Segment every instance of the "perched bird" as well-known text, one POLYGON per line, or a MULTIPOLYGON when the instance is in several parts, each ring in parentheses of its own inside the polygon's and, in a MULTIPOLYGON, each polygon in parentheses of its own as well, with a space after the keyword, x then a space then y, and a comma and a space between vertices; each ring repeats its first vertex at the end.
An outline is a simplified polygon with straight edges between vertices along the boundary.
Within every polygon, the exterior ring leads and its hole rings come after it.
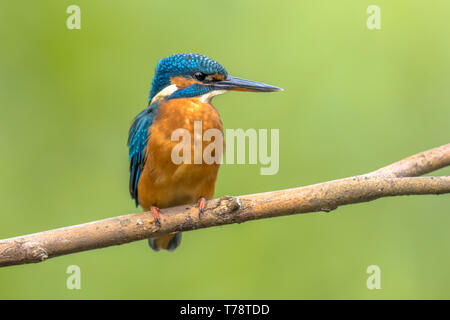
MULTIPOLYGON (((188 163, 175 164, 171 157, 172 150, 179 142, 171 140, 172 133, 179 128, 188 129, 193 139, 194 121, 202 121, 202 133, 209 129, 218 129, 222 133, 222 122, 216 109, 210 102, 214 96, 232 90, 258 92, 269 92, 283 90, 274 86, 230 76, 222 65, 200 54, 176 54, 159 60, 152 82, 148 107, 136 116, 130 128, 128 141, 130 166, 129 186, 131 197, 135 200, 136 206, 140 205, 145 210, 151 211, 156 223, 160 223, 159 208, 198 203, 199 212, 204 211, 206 199, 213 199, 216 178, 220 164, 216 163, 209 164, 203 163, 195 165, 193 160, 188 163)), ((163 249, 171 251, 179 246, 181 239, 181 232, 148 239, 150 247, 156 251, 163 249)), ((192 158, 195 152, 191 152, 192 158)))

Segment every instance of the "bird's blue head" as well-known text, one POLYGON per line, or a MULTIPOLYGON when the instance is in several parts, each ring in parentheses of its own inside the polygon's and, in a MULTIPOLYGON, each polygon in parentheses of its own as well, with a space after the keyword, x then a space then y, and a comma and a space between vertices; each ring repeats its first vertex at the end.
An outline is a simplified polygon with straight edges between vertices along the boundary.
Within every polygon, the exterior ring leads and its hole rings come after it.
POLYGON ((215 61, 199 54, 176 54, 162 59, 159 61, 152 84, 149 100, 150 103, 161 98, 166 98, 170 99, 177 98, 201 97, 208 101, 215 95, 231 90, 262 92, 269 92, 283 90, 280 88, 258 82, 233 77, 229 75, 224 67, 215 61))

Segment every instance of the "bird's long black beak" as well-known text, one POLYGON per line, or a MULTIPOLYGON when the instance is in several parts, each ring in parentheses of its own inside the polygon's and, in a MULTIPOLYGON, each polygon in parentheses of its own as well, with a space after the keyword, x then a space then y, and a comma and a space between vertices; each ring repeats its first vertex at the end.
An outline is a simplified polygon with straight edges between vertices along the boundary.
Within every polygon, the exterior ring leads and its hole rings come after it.
POLYGON ((214 82, 213 86, 219 90, 231 90, 240 91, 261 92, 271 92, 282 91, 283 89, 278 87, 266 84, 259 82, 248 80, 230 76, 225 79, 220 81, 214 82))

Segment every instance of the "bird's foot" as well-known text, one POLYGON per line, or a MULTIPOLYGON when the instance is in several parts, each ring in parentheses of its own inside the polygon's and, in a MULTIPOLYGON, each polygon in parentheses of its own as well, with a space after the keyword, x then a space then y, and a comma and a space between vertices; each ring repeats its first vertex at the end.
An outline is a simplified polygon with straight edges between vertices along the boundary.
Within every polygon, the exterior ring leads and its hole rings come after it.
POLYGON ((199 219, 200 219, 202 214, 205 210, 206 206, 206 199, 204 197, 200 197, 197 202, 197 206, 199 211, 198 210, 199 219))
POLYGON ((161 226, 160 214, 160 210, 159 208, 155 206, 151 206, 151 211, 153 215, 154 221, 156 225, 161 226))

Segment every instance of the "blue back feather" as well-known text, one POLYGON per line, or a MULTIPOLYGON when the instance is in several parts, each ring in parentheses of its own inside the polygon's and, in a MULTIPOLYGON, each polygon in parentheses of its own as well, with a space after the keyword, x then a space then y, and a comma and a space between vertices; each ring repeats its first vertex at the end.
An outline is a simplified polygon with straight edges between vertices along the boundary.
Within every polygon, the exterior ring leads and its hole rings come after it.
POLYGON ((138 183, 145 163, 146 149, 148 138, 148 131, 153 121, 157 109, 157 105, 153 104, 147 108, 140 112, 135 118, 129 131, 128 144, 129 150, 130 172, 129 189, 131 197, 135 200, 137 206, 139 205, 138 194, 138 183))

